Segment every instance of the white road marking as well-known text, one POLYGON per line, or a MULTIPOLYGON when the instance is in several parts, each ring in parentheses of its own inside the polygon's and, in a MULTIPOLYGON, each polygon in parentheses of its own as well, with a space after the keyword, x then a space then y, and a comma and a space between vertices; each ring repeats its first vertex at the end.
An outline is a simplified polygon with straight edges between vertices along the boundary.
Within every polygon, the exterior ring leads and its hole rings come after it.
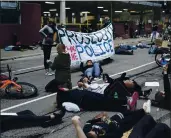
MULTIPOLYGON (((55 93, 48 95, 34 99, 23 103, 12 106, 1 110, 1 112, 9 111, 9 110, 23 106, 37 101, 50 97, 56 95, 56 93, 55 93)), ((124 71, 111 75, 109 76, 112 77, 113 77, 117 75, 121 74, 125 72, 128 72, 141 68, 152 64, 156 62, 154 61, 152 62, 150 62, 137 67, 124 71)), ((98 79, 100 80, 94 81, 97 82, 101 80, 103 79, 98 79)), ((76 86, 74 87, 73 88, 73 89, 78 87, 76 86)))
MULTIPOLYGON (((29 70, 34 69, 43 68, 43 65, 39 65, 41 66, 30 67, 30 68, 21 69, 14 71, 12 71, 13 73, 18 72, 29 70)), ((9 72, 3 72, 5 73, 1 73, 3 74, 7 74, 9 72)))

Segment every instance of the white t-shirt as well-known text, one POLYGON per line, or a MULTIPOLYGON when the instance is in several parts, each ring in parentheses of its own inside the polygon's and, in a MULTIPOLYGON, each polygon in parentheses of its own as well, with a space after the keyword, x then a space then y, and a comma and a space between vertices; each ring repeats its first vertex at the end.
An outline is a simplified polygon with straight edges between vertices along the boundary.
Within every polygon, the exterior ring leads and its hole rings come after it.
POLYGON ((87 86, 86 90, 97 93, 102 94, 104 94, 104 91, 109 84, 109 83, 100 84, 96 83, 92 84, 88 85, 90 84, 84 84, 87 86))

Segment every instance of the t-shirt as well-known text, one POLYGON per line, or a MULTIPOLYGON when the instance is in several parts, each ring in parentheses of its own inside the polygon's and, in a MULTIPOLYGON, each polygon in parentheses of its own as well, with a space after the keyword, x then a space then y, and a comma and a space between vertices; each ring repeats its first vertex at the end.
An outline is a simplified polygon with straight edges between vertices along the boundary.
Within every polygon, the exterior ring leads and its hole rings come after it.
POLYGON ((108 122, 101 121, 98 119, 93 119, 95 120, 91 120, 87 121, 83 129, 84 132, 86 133, 90 131, 91 130, 98 132, 98 138, 121 138, 123 134, 123 131, 119 124, 116 120, 113 120, 109 119, 108 122))
POLYGON ((104 91, 109 84, 110 83, 97 84, 99 83, 96 83, 92 84, 84 84, 87 86, 86 90, 97 93, 102 94, 104 94, 104 91))

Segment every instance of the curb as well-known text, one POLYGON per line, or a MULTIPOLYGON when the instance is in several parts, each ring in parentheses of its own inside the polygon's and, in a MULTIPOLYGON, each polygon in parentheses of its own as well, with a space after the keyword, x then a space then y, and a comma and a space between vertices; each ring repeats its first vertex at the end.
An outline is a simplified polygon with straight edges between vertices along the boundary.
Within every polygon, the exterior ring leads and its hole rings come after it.
MULTIPOLYGON (((25 55, 10 57, 5 57, 0 59, 0 61, 14 60, 17 59, 29 57, 33 57, 43 55, 43 51, 42 53, 33 54, 25 55)), ((137 40, 136 42, 131 41, 133 42, 124 42, 127 43, 131 43, 129 44, 137 43, 137 41, 149 41, 146 39, 139 39, 141 40, 137 40)), ((124 40, 119 40, 117 41, 121 41, 117 43, 117 42, 113 44, 117 45, 123 42, 120 42, 124 40)), ((52 51, 52 55, 54 53, 56 53, 56 51, 52 51)))

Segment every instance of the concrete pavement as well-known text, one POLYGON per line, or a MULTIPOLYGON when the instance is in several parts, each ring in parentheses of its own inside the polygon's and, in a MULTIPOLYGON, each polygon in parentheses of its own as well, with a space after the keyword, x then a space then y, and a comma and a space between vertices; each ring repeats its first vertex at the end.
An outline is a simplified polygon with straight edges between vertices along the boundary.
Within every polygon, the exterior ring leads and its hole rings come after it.
MULTIPOLYGON (((6 51, 3 49, 1 49, 1 57, 0 61, 13 60, 20 58, 33 57, 37 56, 41 56, 43 53, 40 47, 38 49, 32 50, 22 51, 24 52, 16 51, 6 51)), ((138 41, 150 41, 150 39, 148 38, 138 38, 134 39, 117 39, 114 41, 115 45, 122 44, 120 43, 133 44, 137 44, 138 41)), ((52 54, 55 53, 56 53, 56 49, 54 46, 52 49, 52 54)))

